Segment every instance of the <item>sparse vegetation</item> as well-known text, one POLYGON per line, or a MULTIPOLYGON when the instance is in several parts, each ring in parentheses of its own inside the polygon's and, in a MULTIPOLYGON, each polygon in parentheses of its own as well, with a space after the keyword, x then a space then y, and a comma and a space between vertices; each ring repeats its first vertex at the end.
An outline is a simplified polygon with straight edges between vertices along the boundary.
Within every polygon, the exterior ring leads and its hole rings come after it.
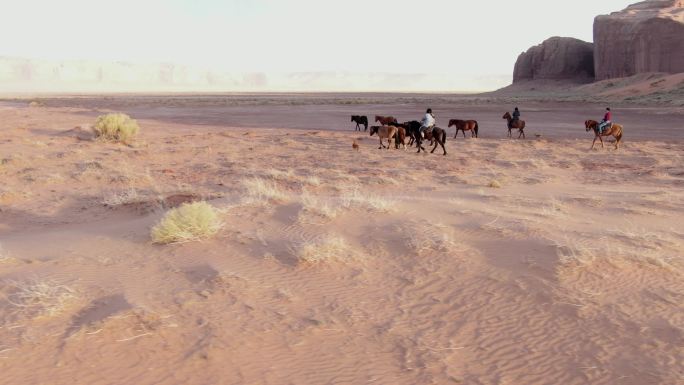
POLYGON ((168 211, 162 219, 151 231, 151 236, 154 243, 164 244, 171 243, 179 243, 209 238, 218 232, 222 226, 217 210, 206 202, 200 201, 198 202, 188 203, 184 204, 177 208, 168 211))
POLYGON ((102 202, 105 206, 114 207, 138 201, 142 198, 141 197, 136 189, 131 188, 126 190, 115 192, 111 192, 105 195, 102 202))
POLYGON ((264 200, 283 201, 287 200, 287 194, 278 187, 275 183, 254 177, 243 180, 242 184, 245 187, 247 196, 252 199, 257 200, 264 200))
POLYGON ((98 116, 93 129, 97 138, 104 141, 119 142, 127 144, 138 134, 139 130, 138 122, 127 115, 120 113, 113 113, 109 114, 98 116))
POLYGON ((421 222, 405 228, 405 233, 406 245, 417 254, 421 255, 427 252, 449 252, 456 251, 457 245, 453 238, 451 229, 447 226, 439 223, 433 224, 434 223, 421 222))
POLYGON ((488 187, 493 188, 500 188, 502 187, 501 183, 497 180, 494 179, 489 182, 488 187))
POLYGON ((18 281, 9 280, 4 282, 8 289, 7 301, 12 305, 17 308, 19 312, 30 317, 47 316, 52 316, 61 312, 71 302, 78 298, 76 291, 69 287, 49 280, 34 280, 18 281))
POLYGON ((397 203, 396 200, 373 194, 363 194, 357 189, 353 189, 346 192, 342 197, 342 205, 345 207, 359 206, 373 211, 384 212, 390 212, 394 210, 397 203))
POLYGON ((300 214, 300 219, 306 220, 306 216, 311 216, 329 220, 337 217, 340 213, 342 211, 340 205, 334 205, 309 193, 305 192, 301 195, 302 211, 300 214))
POLYGON ((299 261, 310 264, 314 264, 329 261, 334 261, 343 262, 353 260, 357 255, 353 249, 349 246, 344 238, 337 236, 329 236, 317 241, 305 242, 298 247, 294 252, 299 261))

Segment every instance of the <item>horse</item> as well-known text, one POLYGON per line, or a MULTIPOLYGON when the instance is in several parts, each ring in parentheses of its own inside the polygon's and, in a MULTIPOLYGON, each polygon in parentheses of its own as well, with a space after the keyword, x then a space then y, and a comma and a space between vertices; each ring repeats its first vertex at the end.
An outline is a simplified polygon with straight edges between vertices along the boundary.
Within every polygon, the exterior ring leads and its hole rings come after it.
POLYGON ((379 122, 382 126, 398 123, 397 119, 391 116, 380 116, 376 115, 375 118, 375 123, 379 122))
POLYGON ((368 127, 368 119, 366 116, 362 116, 352 115, 351 118, 351 122, 355 122, 356 126, 355 130, 361 131, 360 126, 361 125, 365 126, 364 127, 364 131, 367 131, 368 127))
POLYGON ((400 143, 403 147, 405 151, 407 148, 405 141, 406 135, 406 131, 405 127, 399 126, 397 124, 397 130, 395 138, 395 148, 399 150, 400 143))
POLYGON ((388 139, 388 144, 386 148, 389 150, 390 148, 391 140, 396 138, 398 128, 394 126, 370 126, 370 136, 373 136, 374 133, 378 134, 380 145, 379 149, 385 148, 383 143, 383 139, 388 139))
POLYGON ((616 139, 615 146, 615 150, 619 149, 619 143, 622 138, 623 132, 623 126, 615 123, 613 123, 609 126, 605 127, 603 131, 599 134, 598 125, 599 127, 599 122, 592 120, 585 120, 585 127, 587 132, 591 129, 593 129, 595 135, 594 139, 592 143, 591 149, 593 149, 597 138, 599 139, 603 149, 604 147, 602 136, 612 136, 616 139))
POLYGON ((525 137, 524 131, 525 125, 525 121, 523 120, 517 120, 513 121, 513 119, 510 113, 506 112, 503 116, 503 119, 506 119, 508 123, 507 128, 508 126, 508 137, 512 137, 512 135, 511 130, 515 128, 519 130, 519 134, 518 139, 522 134, 523 140, 525 137))
POLYGON ((460 130, 463 132, 463 136, 465 139, 465 131, 471 131, 471 137, 478 137, 478 131, 479 129, 478 122, 474 120, 468 120, 462 121, 464 120, 451 119, 449 123, 448 127, 456 126, 456 132, 454 138, 457 138, 458 131, 460 130))
MULTIPOLYGON (((441 146, 444 152, 443 155, 448 155, 445 148, 446 136, 446 131, 439 127, 435 126, 430 130, 425 130, 425 140, 434 141, 434 146, 430 153, 434 153, 435 149, 436 149, 438 144, 441 146)), ((420 134, 421 123, 416 121, 412 121, 405 123, 408 127, 408 131, 415 140, 418 150, 417 152, 420 154, 421 150, 426 151, 422 144, 423 139, 420 134)))

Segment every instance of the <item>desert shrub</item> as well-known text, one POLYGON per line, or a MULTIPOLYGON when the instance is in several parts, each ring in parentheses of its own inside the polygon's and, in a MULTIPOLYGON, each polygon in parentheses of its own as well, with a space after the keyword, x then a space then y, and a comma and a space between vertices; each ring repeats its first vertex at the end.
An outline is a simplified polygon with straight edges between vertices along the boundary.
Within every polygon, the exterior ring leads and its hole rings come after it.
POLYGON ((357 254, 353 250, 342 237, 332 235, 319 240, 301 243, 295 252, 297 258, 301 263, 315 264, 328 261, 348 262, 356 258, 357 254))
POLYGON ((139 127, 136 121, 125 114, 119 113, 109 113, 111 114, 102 115, 98 117, 93 127, 96 137, 101 140, 117 142, 128 143, 136 136, 139 130, 139 127))
POLYGON ((246 191, 247 197, 253 200, 262 200, 285 201, 288 197, 286 193, 282 190, 273 182, 258 178, 249 178, 242 181, 242 183, 246 191))
POLYGON ((493 188, 500 188, 502 187, 501 183, 497 180, 494 179, 489 182, 488 187, 493 188))
POLYGON ((152 228, 151 235, 153 241, 160 244, 185 242, 208 238, 217 233, 220 229, 222 225, 217 210, 209 204, 203 201, 188 203, 184 204, 177 208, 168 211, 158 224, 152 228))
POLYGON ((18 308, 20 313, 22 313, 29 317, 50 316, 60 313, 68 306, 68 304, 78 298, 76 291, 69 287, 49 280, 37 280, 36 279, 23 281, 5 281, 4 283, 9 289, 9 294, 6 298, 10 304, 18 308))

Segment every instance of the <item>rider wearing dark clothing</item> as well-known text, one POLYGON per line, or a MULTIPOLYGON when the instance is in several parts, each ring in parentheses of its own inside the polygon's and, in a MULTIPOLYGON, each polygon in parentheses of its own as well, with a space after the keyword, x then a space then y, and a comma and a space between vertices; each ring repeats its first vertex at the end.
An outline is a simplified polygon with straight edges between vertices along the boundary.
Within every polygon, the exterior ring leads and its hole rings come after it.
POLYGON ((514 112, 513 110, 512 118, 509 125, 510 126, 512 127, 516 121, 517 122, 520 118, 520 112, 518 108, 519 107, 515 107, 514 112))

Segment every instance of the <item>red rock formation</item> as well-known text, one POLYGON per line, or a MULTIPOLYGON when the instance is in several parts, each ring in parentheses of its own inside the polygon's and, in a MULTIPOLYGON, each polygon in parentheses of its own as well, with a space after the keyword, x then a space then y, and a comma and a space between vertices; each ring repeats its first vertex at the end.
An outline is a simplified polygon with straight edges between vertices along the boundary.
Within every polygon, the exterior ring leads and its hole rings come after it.
POLYGON ((568 80, 581 83, 592 81, 594 77, 593 44, 572 38, 564 37, 552 37, 520 54, 515 65, 513 82, 532 80, 568 80))
POLYGON ((646 72, 658 72, 675 73, 684 72, 684 0, 650 0, 631 5, 622 11, 596 17, 594 22, 595 64, 595 73, 598 80, 620 77, 624 77, 646 72))

